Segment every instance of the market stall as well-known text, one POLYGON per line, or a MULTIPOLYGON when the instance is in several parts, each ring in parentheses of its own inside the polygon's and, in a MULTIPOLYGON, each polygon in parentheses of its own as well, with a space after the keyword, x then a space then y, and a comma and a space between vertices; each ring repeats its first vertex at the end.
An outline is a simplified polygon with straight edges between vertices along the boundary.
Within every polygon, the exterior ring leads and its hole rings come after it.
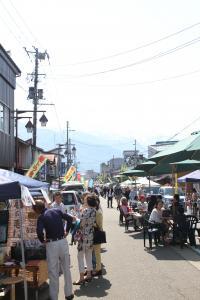
MULTIPOLYGON (((40 246, 36 234, 36 228, 37 218, 32 208, 34 200, 27 187, 19 184, 19 182, 11 182, 9 183, 0 184, 0 214, 3 216, 0 220, 0 230, 1 234, 0 245, 0 273, 6 274, 9 278, 8 282, 16 281, 17 278, 23 278, 24 282, 24 292, 25 300, 28 300, 27 283, 35 288, 36 296, 36 300, 38 297, 38 289, 42 283, 46 281, 48 277, 47 272, 47 266, 45 258, 44 249, 41 248, 43 252, 42 256, 38 257, 34 257, 35 250, 40 246)), ((47 202, 47 194, 44 193, 43 199, 47 202)))

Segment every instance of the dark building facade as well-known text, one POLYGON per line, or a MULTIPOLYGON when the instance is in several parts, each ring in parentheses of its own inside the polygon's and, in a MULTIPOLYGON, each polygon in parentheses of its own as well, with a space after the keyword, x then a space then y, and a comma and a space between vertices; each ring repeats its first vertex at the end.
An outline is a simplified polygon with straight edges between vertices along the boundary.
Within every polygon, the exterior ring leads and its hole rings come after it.
POLYGON ((14 106, 14 91, 16 87, 16 76, 20 76, 21 72, 17 66, 5 50, 0 43, 0 168, 10 169, 14 167, 15 155, 15 149, 14 126, 14 120, 13 116, 14 106))

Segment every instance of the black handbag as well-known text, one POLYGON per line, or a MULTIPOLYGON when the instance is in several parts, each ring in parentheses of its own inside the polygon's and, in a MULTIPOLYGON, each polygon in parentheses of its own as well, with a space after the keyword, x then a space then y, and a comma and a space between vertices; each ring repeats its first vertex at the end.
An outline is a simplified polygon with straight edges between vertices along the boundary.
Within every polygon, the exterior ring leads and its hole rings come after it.
POLYGON ((94 228, 94 232, 93 243, 95 245, 99 244, 106 243, 106 232, 102 230, 101 230, 98 228, 94 228))

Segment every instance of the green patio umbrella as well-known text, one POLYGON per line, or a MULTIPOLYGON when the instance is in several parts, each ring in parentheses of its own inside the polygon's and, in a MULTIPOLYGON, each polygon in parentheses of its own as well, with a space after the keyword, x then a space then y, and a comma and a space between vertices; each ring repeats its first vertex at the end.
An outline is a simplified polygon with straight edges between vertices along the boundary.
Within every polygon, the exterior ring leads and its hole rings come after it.
POLYGON ((192 169, 196 169, 200 168, 200 160, 189 159, 185 159, 187 160, 176 162, 170 163, 171 166, 176 166, 178 172, 185 172, 189 170, 190 171, 192 169))
POLYGON ((149 161, 143 163, 136 166, 137 171, 138 170, 142 170, 146 172, 147 172, 157 165, 156 162, 152 161, 149 160, 149 161))
POLYGON ((164 174, 177 173, 190 171, 199 169, 200 167, 200 161, 187 159, 182 161, 170 163, 160 163, 156 165, 153 166, 147 173, 152 176, 155 176, 164 174))
POLYGON ((129 169, 124 172, 120 174, 123 174, 121 175, 132 176, 139 177, 143 177, 147 176, 147 173, 145 171, 133 169, 129 169))
POLYGON ((166 149, 152 156, 150 160, 155 162, 158 163, 168 163, 177 162, 189 159, 200 159, 200 132, 194 132, 188 137, 180 141, 166 149))

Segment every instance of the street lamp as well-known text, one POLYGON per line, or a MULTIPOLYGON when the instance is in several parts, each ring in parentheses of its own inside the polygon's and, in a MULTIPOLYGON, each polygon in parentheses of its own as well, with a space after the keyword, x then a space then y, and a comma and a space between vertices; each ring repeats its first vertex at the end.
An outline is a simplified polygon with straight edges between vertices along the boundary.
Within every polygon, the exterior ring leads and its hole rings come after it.
POLYGON ((76 147, 74 145, 72 149, 73 156, 75 159, 76 153, 76 147))
POLYGON ((48 120, 44 113, 43 114, 39 120, 41 124, 42 127, 46 127, 46 125, 48 121, 48 120))
POLYGON ((27 130, 27 133, 32 133, 33 131, 33 125, 31 121, 30 122, 30 118, 29 120, 25 126, 27 130))
MULTIPOLYGON (((32 110, 20 110, 16 109, 16 110, 12 112, 15 113, 15 116, 13 117, 16 121, 15 125, 16 127, 16 134, 15 139, 16 137, 15 144, 15 165, 16 171, 18 168, 18 121, 19 119, 23 119, 28 118, 29 120, 25 126, 27 130, 28 133, 32 133, 34 127, 31 121, 30 122, 31 117, 23 116, 20 115, 22 114, 31 112, 35 112, 32 110)), ((46 126, 48 120, 44 114, 45 111, 36 111, 38 112, 42 112, 43 114, 39 121, 41 122, 41 126, 46 126)))

